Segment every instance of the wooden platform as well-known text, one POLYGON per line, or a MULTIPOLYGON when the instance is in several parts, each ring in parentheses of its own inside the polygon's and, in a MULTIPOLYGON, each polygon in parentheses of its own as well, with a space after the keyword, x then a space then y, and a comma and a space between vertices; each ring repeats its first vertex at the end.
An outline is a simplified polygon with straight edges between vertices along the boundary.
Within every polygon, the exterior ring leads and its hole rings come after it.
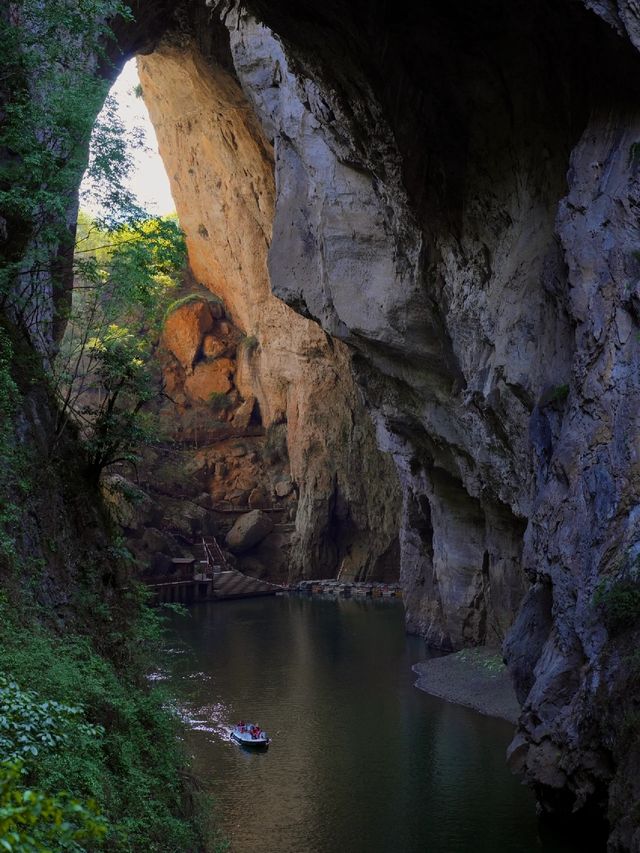
POLYGON ((247 576, 236 570, 228 569, 209 576, 156 583, 147 582, 147 586, 153 592, 153 603, 180 603, 185 605, 205 601, 214 601, 273 595, 282 590, 281 586, 247 576))

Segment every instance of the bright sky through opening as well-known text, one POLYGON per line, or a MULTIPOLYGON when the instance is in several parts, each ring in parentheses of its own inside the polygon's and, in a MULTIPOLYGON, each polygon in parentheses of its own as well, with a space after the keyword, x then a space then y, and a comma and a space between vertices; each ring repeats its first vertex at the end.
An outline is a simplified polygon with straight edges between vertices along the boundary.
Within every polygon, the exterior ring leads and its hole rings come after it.
POLYGON ((175 204, 171 195, 168 178, 158 150, 157 138, 143 99, 135 95, 135 88, 139 83, 136 61, 132 59, 126 63, 121 73, 111 88, 111 94, 117 101, 120 115, 127 129, 138 128, 142 130, 144 147, 130 150, 135 166, 130 178, 129 187, 135 194, 139 203, 152 215, 165 215, 175 212, 175 204))

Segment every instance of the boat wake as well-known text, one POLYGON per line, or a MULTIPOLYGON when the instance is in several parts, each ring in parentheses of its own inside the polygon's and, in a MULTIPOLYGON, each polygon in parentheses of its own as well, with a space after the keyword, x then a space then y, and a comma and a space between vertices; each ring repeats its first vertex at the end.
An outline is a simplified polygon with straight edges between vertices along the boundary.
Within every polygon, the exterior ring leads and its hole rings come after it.
POLYGON ((214 735, 221 740, 230 741, 232 728, 229 722, 230 713, 228 707, 223 703, 216 703, 197 707, 188 703, 182 705, 179 709, 179 714, 184 724, 191 730, 214 735))

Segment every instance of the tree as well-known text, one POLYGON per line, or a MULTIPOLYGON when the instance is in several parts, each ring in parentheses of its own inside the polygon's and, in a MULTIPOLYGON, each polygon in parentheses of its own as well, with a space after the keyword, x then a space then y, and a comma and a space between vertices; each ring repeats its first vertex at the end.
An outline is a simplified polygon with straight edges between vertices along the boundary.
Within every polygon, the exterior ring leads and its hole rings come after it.
MULTIPOLYGON (((49 357, 56 324, 56 307, 64 304, 70 287, 78 181, 85 167, 88 143, 96 116, 106 96, 108 83, 98 72, 98 64, 108 65, 105 48, 113 37, 109 24, 116 16, 131 18, 131 12, 120 0, 14 0, 0 9, 0 43, 3 49, 3 66, 0 80, 0 307, 43 353, 49 357)), ((102 174, 114 197, 124 186, 116 164, 122 144, 104 128, 98 149, 106 155, 92 158, 95 175, 102 174)))
POLYGON ((76 286, 67 331, 54 366, 53 384, 59 403, 57 434, 61 434, 71 421, 77 424, 87 452, 90 472, 96 479, 105 467, 119 461, 135 462, 138 447, 154 437, 154 423, 144 406, 159 390, 151 366, 154 346, 160 333, 163 315, 185 260, 185 247, 182 233, 174 217, 145 219, 108 231, 84 215, 81 219, 76 286))
POLYGON ((43 354, 60 410, 52 454, 63 431, 75 421, 88 453, 90 470, 95 473, 118 458, 132 458, 134 444, 150 434, 142 408, 149 395, 148 346, 141 347, 135 338, 153 336, 154 310, 184 260, 184 244, 176 220, 149 219, 129 188, 128 180, 134 166, 130 150, 142 143, 135 131, 128 131, 119 117, 116 104, 107 94, 110 63, 106 51, 114 36, 109 24, 117 17, 132 18, 123 0, 16 0, 0 11, 0 37, 4 60, 0 88, 0 308, 43 354), (77 185, 86 166, 84 202, 98 212, 91 221, 85 216, 76 235, 77 185), (114 381, 117 369, 123 370, 122 381, 114 381), (57 352, 66 327, 61 353, 57 352))

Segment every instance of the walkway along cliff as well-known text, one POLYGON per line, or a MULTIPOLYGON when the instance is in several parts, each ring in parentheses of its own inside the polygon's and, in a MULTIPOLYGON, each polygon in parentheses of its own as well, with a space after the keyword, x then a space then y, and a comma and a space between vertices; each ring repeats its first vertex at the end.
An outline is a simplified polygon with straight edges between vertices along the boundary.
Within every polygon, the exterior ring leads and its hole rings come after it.
MULTIPOLYGON (((156 126, 197 282, 224 300, 233 324, 260 344, 253 358, 238 363, 234 381, 243 397, 256 397, 265 425, 287 422, 288 465, 299 490, 293 564, 313 578, 320 566, 372 578, 393 556, 400 495, 399 554, 408 628, 443 649, 502 642, 522 708, 509 760, 535 789, 544 810, 566 814, 588 807, 608 816, 611 851, 639 849, 638 638, 639 505, 640 265, 637 218, 640 207, 640 17, 631 1, 503 0, 403 3, 184 0, 135 4, 135 21, 119 24, 117 62, 138 53, 144 97, 156 126)), ((7 245, 16 245, 9 223, 3 227, 7 245)))

